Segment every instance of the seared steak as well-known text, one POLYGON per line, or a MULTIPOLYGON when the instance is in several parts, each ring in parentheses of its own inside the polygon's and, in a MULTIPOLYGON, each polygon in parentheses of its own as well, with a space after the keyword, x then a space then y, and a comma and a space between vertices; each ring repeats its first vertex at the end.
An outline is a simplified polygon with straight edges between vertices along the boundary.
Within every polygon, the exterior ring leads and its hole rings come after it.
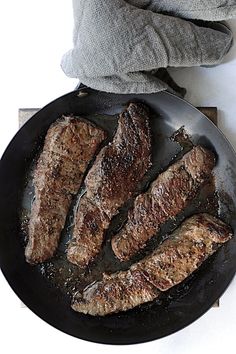
POLYGON ((195 197, 201 186, 209 177, 215 163, 215 159, 213 153, 200 146, 196 146, 189 152, 183 156, 183 158, 172 165, 164 172, 160 174, 152 184, 147 192, 138 196, 135 200, 133 209, 128 212, 128 220, 123 229, 116 235, 112 238, 112 248, 116 256, 122 261, 128 260, 138 251, 143 248, 148 240, 157 233, 161 224, 165 222, 170 218, 174 217, 184 209, 190 201, 195 197))
POLYGON ((139 271, 133 271, 129 270, 127 271, 122 271, 109 275, 103 275, 103 280, 98 282, 93 283, 84 289, 83 293, 76 293, 72 302, 72 307, 75 311, 96 316, 105 316, 105 315, 122 311, 126 311, 144 303, 152 301, 157 298, 160 292, 151 283, 147 281, 144 275, 139 271))
POLYGON ((149 124, 149 116, 147 108, 143 104, 137 103, 130 103, 127 109, 120 115, 117 130, 112 142, 102 149, 99 153, 85 180, 86 190, 86 194, 82 199, 75 220, 75 226, 71 243, 69 244, 67 256, 69 261, 80 266, 86 266, 100 251, 104 236, 104 233, 107 228, 112 217, 118 213, 118 209, 131 197, 133 196, 145 174, 150 166, 151 152, 151 142, 149 124))
POLYGON ((104 230, 109 226, 109 220, 105 214, 89 199, 85 196, 81 198, 81 199, 78 211, 76 213, 75 220, 75 224, 73 232, 73 237, 69 245, 67 256, 70 262, 83 266, 93 259, 95 255, 99 252, 103 240, 104 230))
POLYGON ((34 174, 35 199, 33 203, 29 225, 29 239, 25 252, 26 260, 33 264, 42 262, 52 257, 57 247, 60 235, 65 223, 66 218, 71 201, 73 195, 77 193, 81 183, 83 175, 99 146, 106 136, 106 132, 86 121, 71 117, 64 117, 52 124, 47 133, 43 149, 38 161, 34 174))
POLYGON ((185 220, 180 227, 175 230, 170 237, 163 242, 152 254, 131 267, 133 269, 142 271, 145 275, 146 279, 161 291, 165 291, 184 280, 224 243, 232 237, 232 233, 230 227, 220 220, 208 214, 205 213, 201 214, 197 214, 185 220))
POLYGON ((100 151, 93 166, 86 177, 87 197, 96 201, 97 206, 110 218, 117 214, 118 208, 124 204, 134 193, 143 177, 151 165, 151 140, 149 124, 149 112, 147 107, 140 103, 130 103, 126 110, 119 116, 118 127, 116 133, 112 142, 100 151))
POLYGON ((76 311, 96 316, 96 315, 103 316, 111 313, 128 310, 136 306, 154 300, 160 293, 160 291, 165 291, 181 282, 185 279, 192 273, 211 255, 224 243, 230 239, 232 235, 229 227, 217 218, 207 214, 199 214, 191 217, 184 221, 181 226, 152 253, 141 261, 132 265, 128 271, 123 271, 108 275, 104 275, 102 281, 96 282, 90 285, 81 293, 76 293, 72 303, 72 308, 76 311))

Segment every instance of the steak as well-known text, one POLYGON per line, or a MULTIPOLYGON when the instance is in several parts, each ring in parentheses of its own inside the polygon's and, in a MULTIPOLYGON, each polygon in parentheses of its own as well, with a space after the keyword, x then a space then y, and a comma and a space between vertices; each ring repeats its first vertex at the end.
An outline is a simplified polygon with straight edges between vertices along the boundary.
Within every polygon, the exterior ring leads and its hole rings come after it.
POLYGON ((83 293, 76 293, 72 301, 72 307, 75 311, 96 316, 104 316, 109 314, 128 310, 147 302, 153 301, 161 293, 151 283, 147 281, 144 275, 139 271, 133 271, 130 270, 126 271, 122 271, 109 275, 103 274, 103 280, 98 282, 93 283, 84 289, 83 293))
POLYGON ((102 244, 103 239, 104 231, 109 225, 109 220, 105 214, 89 199, 85 196, 81 198, 80 205, 75 217, 75 221, 73 233, 73 237, 68 247, 67 256, 68 260, 72 263, 82 266, 86 265, 96 256, 100 249, 102 244))
POLYGON ((100 250, 103 242, 105 231, 108 227, 112 217, 118 213, 120 207, 132 197, 138 188, 140 183, 151 164, 151 141, 149 123, 149 113, 147 107, 140 103, 130 103, 126 110, 120 114, 117 130, 112 142, 103 148, 99 153, 85 180, 86 190, 86 195, 82 199, 77 213, 75 217, 75 224, 72 241, 69 245, 67 255, 69 261, 80 266, 85 266, 96 257, 100 250))
POLYGON ((77 193, 88 165, 93 157, 102 141, 106 138, 106 133, 101 129, 88 122, 77 118, 69 117, 64 117, 51 125, 46 136, 43 150, 38 160, 34 175, 35 199, 32 206, 31 214, 29 224, 29 239, 25 250, 25 254, 27 262, 34 264, 45 261, 53 256, 56 250, 59 241, 60 235, 65 223, 66 218, 73 195, 77 193))
POLYGON ((151 185, 149 189, 146 193, 140 195, 135 199, 133 209, 129 210, 127 222, 120 232, 113 237, 112 242, 112 248, 116 256, 122 261, 129 260, 137 252, 145 246, 147 241, 159 231, 161 225, 169 219, 174 217, 184 209, 188 204, 197 194, 200 188, 203 184, 208 179, 215 164, 215 159, 213 153, 200 146, 196 146, 181 159, 170 166, 165 172, 161 173, 151 185))
POLYGON ((95 316, 101 316, 134 308, 136 306, 153 300, 158 297, 161 291, 165 291, 185 280, 192 273, 211 255, 224 243, 228 241, 232 236, 231 229, 224 223, 218 219, 208 214, 198 214, 187 219, 150 255, 133 265, 126 271, 122 271, 109 275, 104 275, 102 280, 91 284, 81 293, 75 293, 72 303, 72 308, 76 311, 95 316))
POLYGON ((197 214, 185 220, 180 227, 176 229, 168 239, 167 239, 149 256, 132 266, 132 269, 142 271, 145 275, 146 279, 161 291, 165 291, 181 282, 189 276, 193 272, 211 255, 224 243, 232 237, 232 230, 225 223, 209 214, 204 213, 202 214, 197 214))

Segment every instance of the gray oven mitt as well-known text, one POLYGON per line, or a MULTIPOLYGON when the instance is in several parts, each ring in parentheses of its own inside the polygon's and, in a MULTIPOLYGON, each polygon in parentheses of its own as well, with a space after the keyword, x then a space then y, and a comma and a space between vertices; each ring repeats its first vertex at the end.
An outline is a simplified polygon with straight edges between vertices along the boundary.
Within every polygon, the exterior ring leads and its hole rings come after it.
POLYGON ((209 66, 219 64, 232 45, 232 33, 226 26, 216 23, 212 25, 203 22, 193 23, 185 19, 221 20, 236 16, 236 0, 127 0, 73 0, 74 16, 75 27, 73 41, 75 47, 63 56, 61 66, 65 73, 70 77, 77 78, 85 85, 98 90, 117 93, 151 93, 173 88, 176 92, 185 93, 171 79, 166 77, 165 68, 170 67, 185 67, 205 65, 209 66), (184 18, 174 17, 175 14, 184 18))

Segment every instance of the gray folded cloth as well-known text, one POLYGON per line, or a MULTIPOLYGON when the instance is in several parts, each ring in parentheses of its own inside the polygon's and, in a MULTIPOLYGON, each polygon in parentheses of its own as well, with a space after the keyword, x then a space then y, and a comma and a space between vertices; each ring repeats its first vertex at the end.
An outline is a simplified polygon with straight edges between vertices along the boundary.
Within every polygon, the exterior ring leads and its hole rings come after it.
POLYGON ((188 19, 198 19, 208 21, 217 21, 226 20, 235 17, 236 11, 236 0, 225 0, 227 1, 219 0, 127 0, 127 2, 135 6, 157 12, 164 12, 180 17, 188 19))
POLYGON ((127 0, 73 0, 74 18, 75 25, 73 41, 75 47, 63 56, 61 64, 63 71, 70 77, 77 78, 85 85, 98 90, 117 93, 150 93, 165 90, 171 87, 178 92, 178 86, 170 85, 171 80, 166 81, 164 75, 160 76, 160 68, 177 67, 183 67, 219 64, 232 45, 232 33, 226 26, 217 23, 212 24, 201 22, 191 21, 194 19, 211 21, 228 19, 236 16, 236 0, 127 0))

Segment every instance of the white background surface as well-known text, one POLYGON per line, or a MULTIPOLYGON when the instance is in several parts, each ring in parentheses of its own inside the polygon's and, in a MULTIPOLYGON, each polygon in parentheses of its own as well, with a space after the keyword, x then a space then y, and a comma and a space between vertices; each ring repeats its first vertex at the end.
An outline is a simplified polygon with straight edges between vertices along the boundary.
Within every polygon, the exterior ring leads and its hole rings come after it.
MULTIPOLYGON (((1 46, 0 59, 1 81, 0 85, 1 117, 0 140, 0 156, 18 128, 17 111, 19 107, 41 107, 57 97, 74 89, 78 81, 66 78, 60 68, 60 59, 62 54, 71 47, 71 43, 73 22, 71 1, 66 0, 47 0, 35 1, 25 0, 17 1, 1 1, 0 10, 0 26, 1 46)), ((18 300, 0 272, 0 352, 6 354, 15 352, 27 354, 39 354, 51 352, 62 353, 75 353, 84 350, 88 353, 121 353, 133 353, 137 354, 150 352, 163 354, 176 353, 187 354, 212 353, 235 353, 236 307, 236 281, 234 280, 222 298, 219 309, 211 309, 203 317, 187 328, 175 334, 164 339, 140 345, 120 347, 106 346, 85 342, 66 335, 46 324, 26 308, 22 308, 18 300)), ((172 70, 176 79, 188 89, 187 99, 192 103, 198 106, 218 106, 220 110, 220 127, 236 149, 236 47, 234 46, 223 65, 210 69, 197 68, 191 69, 172 70)), ((229 22, 236 35, 236 19, 229 22)))

